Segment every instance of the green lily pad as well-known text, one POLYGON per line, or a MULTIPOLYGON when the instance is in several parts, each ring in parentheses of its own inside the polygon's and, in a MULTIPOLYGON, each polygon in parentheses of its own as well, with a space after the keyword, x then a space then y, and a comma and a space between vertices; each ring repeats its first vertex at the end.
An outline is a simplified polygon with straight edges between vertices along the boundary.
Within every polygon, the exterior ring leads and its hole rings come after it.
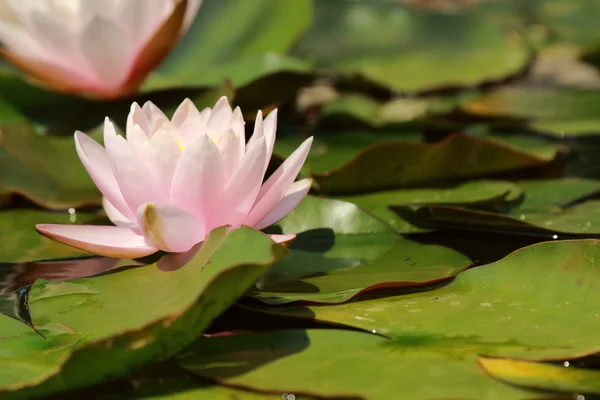
POLYGON ((384 103, 380 103, 369 97, 357 94, 350 94, 341 96, 326 104, 321 110, 321 118, 326 120, 333 119, 339 120, 346 119, 353 123, 357 122, 373 127, 380 127, 417 121, 433 116, 446 114, 456 109, 463 100, 461 98, 443 97, 421 98, 400 98, 384 103))
POLYGON ((438 227, 479 230, 544 234, 557 238, 556 234, 579 235, 600 235, 600 220, 597 216, 600 209, 600 200, 592 200, 569 206, 574 201, 597 194, 600 188, 600 181, 573 178, 555 180, 541 181, 523 181, 519 183, 525 192, 524 202, 513 208, 507 213, 501 214, 469 209, 436 205, 432 204, 420 207, 414 207, 403 205, 390 207, 396 212, 416 226, 423 228, 433 228, 438 227))
POLYGON ((600 267, 595 259, 600 256, 600 247, 597 240, 589 239, 541 243, 520 249, 497 262, 465 271, 444 287, 431 291, 330 306, 317 306, 269 308, 268 312, 313 319, 340 324, 371 331, 390 337, 399 344, 410 343, 421 346, 424 351, 434 351, 442 346, 459 346, 465 352, 481 355, 539 360, 564 360, 598 352, 600 348, 596 333, 600 327, 600 319, 596 305, 600 292, 600 267))
POLYGON ((468 257, 459 252, 443 246, 422 244, 399 236, 383 222, 363 212, 353 204, 337 200, 307 197, 295 210, 277 225, 283 233, 298 232, 296 242, 291 245, 289 255, 271 267, 258 282, 258 290, 252 296, 267 304, 283 304, 296 301, 319 303, 341 303, 365 292, 384 287, 416 287, 428 285, 453 277, 473 263, 468 257))
POLYGON ((13 263, 18 262, 90 256, 90 253, 67 246, 44 237, 35 231, 35 225, 44 223, 67 224, 80 224, 89 222, 99 217, 100 213, 88 212, 78 212, 71 214, 67 211, 57 212, 52 212, 29 209, 0 210, 0 262, 8 262, 13 263))
MULTIPOLYGON (((536 138, 515 136, 501 137, 479 137, 463 134, 453 134, 441 141, 433 143, 424 143, 417 140, 404 140, 405 135, 365 132, 338 132, 340 133, 316 136, 311 151, 302 171, 314 177, 316 188, 326 193, 339 195, 360 193, 401 187, 431 184, 476 178, 548 164, 561 151, 560 147, 536 138)), ((286 156, 301 143, 302 137, 285 137, 277 141, 275 149, 278 155, 286 156)))
POLYGON ((484 358, 479 358, 479 363, 485 370, 489 374, 493 377, 512 385, 536 389, 557 391, 573 393, 600 394, 600 371, 592 369, 587 369, 572 367, 565 363, 564 365, 557 365, 521 360, 497 358, 484 358))
MULTIPOLYGON (((558 399, 556 397, 506 385, 485 375, 477 365, 476 360, 465 340, 460 338, 434 343, 415 337, 413 341, 400 342, 365 333, 335 330, 285 330, 279 331, 235 335, 227 337, 203 338, 197 341, 178 357, 179 365, 195 374, 221 383, 275 393, 292 393, 299 398, 306 396, 333 398, 354 398, 380 400, 399 398, 424 399, 480 399, 489 400, 558 399)), ((352 318, 360 319, 358 314, 352 318)))
POLYGON ((198 337, 211 322, 249 288, 266 267, 282 255, 284 248, 276 245, 265 235, 246 227, 228 233, 224 227, 213 231, 197 253, 184 267, 180 255, 168 255, 156 264, 133 268, 97 277, 60 282, 39 281, 32 287, 29 297, 29 307, 34 324, 43 337, 16 320, 0 315, 0 349, 5 367, 0 372, 0 392, 13 392, 16 398, 28 398, 85 386, 125 375, 131 371, 150 362, 168 358, 198 337))
POLYGON ((403 219, 389 208, 390 205, 409 204, 413 205, 424 204, 459 205, 475 209, 494 210, 503 209, 520 200, 523 194, 522 189, 515 183, 505 181, 482 180, 468 182, 457 186, 438 188, 422 188, 387 191, 355 196, 342 196, 337 198, 357 205, 387 222, 399 232, 404 233, 422 232, 423 230, 412 225, 403 219))
POLYGON ((160 66, 152 73, 141 89, 147 91, 170 88, 200 87, 221 85, 225 79, 230 79, 234 86, 244 85, 266 75, 282 71, 309 72, 311 68, 308 63, 288 56, 286 52, 311 22, 312 2, 308 0, 298 0, 291 2, 274 2, 267 0, 205 0, 193 24, 177 46, 160 66))
POLYGON ((464 105, 462 109, 471 114, 488 117, 505 117, 523 119, 528 127, 533 130, 559 137, 600 134, 600 91, 591 89, 580 89, 576 88, 562 89, 522 87, 517 86, 498 89, 487 94, 464 105))
POLYGON ((427 12, 403 6, 397 2, 353 2, 331 0, 315 3, 315 21, 294 49, 294 55, 316 62, 317 67, 351 76, 358 76, 378 85, 393 90, 412 93, 437 89, 479 85, 483 82, 501 79, 519 72, 525 67, 531 57, 528 46, 515 30, 505 26, 481 10, 475 9, 449 14, 427 12))
POLYGON ((87 205, 99 205, 102 199, 99 192, 82 165, 76 153, 73 137, 63 138, 43 137, 36 134, 31 127, 24 125, 1 125, 0 169, 4 172, 0 175, 0 188, 5 191, 17 193, 42 206, 52 209, 62 209, 87 205))

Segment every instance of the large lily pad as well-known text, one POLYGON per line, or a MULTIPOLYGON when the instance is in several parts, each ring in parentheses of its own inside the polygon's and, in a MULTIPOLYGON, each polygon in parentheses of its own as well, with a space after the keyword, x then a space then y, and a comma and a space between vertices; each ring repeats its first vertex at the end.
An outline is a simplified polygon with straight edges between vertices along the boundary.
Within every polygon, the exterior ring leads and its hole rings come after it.
POLYGON ((600 220, 597 216, 600 209, 600 201, 593 200, 569 206, 572 202, 598 193, 600 182, 591 180, 572 178, 543 181, 523 181, 519 183, 525 191, 525 195, 523 203, 506 213, 501 214, 462 208, 442 206, 432 204, 416 208, 408 206, 391 206, 394 210, 415 225, 424 228, 444 227, 449 228, 465 229, 542 234, 556 237, 556 234, 591 235, 600 235, 600 220))
POLYGON ((485 369, 488 374, 502 381, 513 385, 535 389, 559 391, 563 392, 572 393, 600 394, 600 372, 596 369, 587 369, 571 367, 567 361, 562 365, 557 365, 521 360, 497 358, 484 358, 479 359, 480 365, 485 369))
POLYGON ((31 126, 24 125, 2 125, 0 129, 0 168, 3 172, 0 176, 0 189, 22 195, 38 204, 51 209, 62 209, 79 206, 100 204, 101 200, 100 194, 79 160, 72 137, 64 138, 43 137, 36 134, 31 126))
POLYGON ((88 222, 98 217, 99 213, 83 212, 70 213, 66 211, 58 212, 51 212, 27 209, 0 210, 0 262, 6 263, 76 257, 89 256, 87 252, 50 240, 37 233, 34 225, 45 223, 68 224, 79 224, 88 222))
POLYGON ((596 306, 600 291, 600 266, 595 262, 600 253, 597 240, 590 239, 541 243, 520 249, 497 262, 465 271, 444 287, 432 291, 330 306, 317 306, 270 308, 270 312, 331 322, 378 332, 400 343, 418 343, 425 350, 433 350, 445 344, 460 345, 464 351, 485 355, 511 357, 533 360, 563 360, 597 352, 600 348, 596 333, 600 326, 600 320, 596 306))
POLYGON ((600 94, 599 90, 581 89, 562 89, 521 87, 517 86, 498 89, 470 102, 463 106, 465 111, 474 115, 490 117, 504 117, 522 119, 530 129, 562 138, 568 136, 600 134, 600 94))
POLYGON ((452 98, 437 97, 425 98, 400 98, 384 103, 380 103, 366 95, 350 94, 341 96, 326 104, 321 111, 321 118, 328 120, 347 120, 351 123, 358 122, 373 127, 380 127, 424 120, 426 118, 449 113, 458 107, 463 100, 462 97, 452 98))
POLYGON ((505 181, 485 180, 467 182, 457 186, 434 188, 421 188, 387 191, 355 196, 342 196, 338 198, 355 204, 387 222, 399 232, 406 233, 413 233, 424 231, 412 225, 403 219, 396 213, 390 209, 389 205, 409 204, 413 205, 426 204, 461 205, 469 208, 494 210, 503 209, 518 201, 523 196, 523 191, 517 184, 505 181))
POLYGON ((197 253, 186 265, 182 266, 181 257, 166 256, 156 264, 139 267, 97 277, 61 282, 38 281, 30 291, 29 306, 33 322, 43 337, 18 321, 0 315, 0 345, 5 367, 0 372, 0 392, 13 392, 15 397, 26 398, 84 386, 121 376, 149 362, 169 357, 198 337, 206 327, 238 297, 243 294, 267 266, 281 256, 283 248, 275 245, 269 238, 249 228, 242 228, 228 233, 224 227, 213 231, 197 253))
POLYGON ((315 3, 315 21, 294 50, 294 54, 307 59, 314 60, 319 67, 352 76, 357 75, 381 86, 404 92, 414 92, 453 87, 474 86, 486 81, 501 79, 521 71, 530 59, 530 51, 515 30, 499 24, 495 19, 476 9, 450 14, 432 13, 406 7, 398 2, 349 2, 341 0, 315 3))
POLYGON ((174 50, 145 83, 142 89, 146 91, 169 88, 220 86, 225 79, 230 79, 235 86, 244 85, 263 76, 281 71, 310 72, 309 64, 285 55, 286 51, 302 33, 311 21, 312 5, 311 0, 297 0, 290 2, 274 2, 267 0, 205 0, 192 26, 174 50))
MULTIPOLYGON (((417 337, 400 342, 364 333, 332 330, 286 330, 263 333, 245 334, 217 338, 200 339, 178 357, 180 365, 196 374, 222 383, 276 393, 292 393, 301 398, 308 396, 379 400, 395 398, 428 399, 483 399, 488 400, 555 399, 559 397, 511 387, 486 376, 477 366, 475 358, 464 339, 458 338, 436 343, 417 337)), ((354 318, 361 319, 358 313, 354 318)))
MULTIPOLYGON (((479 137, 463 134, 453 134, 441 141, 433 143, 424 143, 417 140, 404 140, 401 134, 378 134, 363 132, 341 133, 317 136, 303 171, 313 176, 317 188, 323 192, 337 194, 351 194, 409 186, 440 183, 481 177, 543 165, 553 160, 560 151, 560 147, 535 138, 525 137, 479 137)), ((278 155, 288 155, 300 142, 302 137, 287 137, 277 141, 276 150, 278 155)))
POLYGON ((361 293, 383 287, 417 287, 435 283, 452 277, 461 272, 471 264, 471 260, 461 253, 443 246, 422 244, 399 236, 383 222, 363 212, 355 205, 342 201, 309 197, 287 217, 278 224, 283 233, 298 232, 298 237, 286 258, 271 267, 261 279, 254 297, 268 304, 282 304, 297 301, 304 301, 316 303, 338 303, 346 301, 361 293))

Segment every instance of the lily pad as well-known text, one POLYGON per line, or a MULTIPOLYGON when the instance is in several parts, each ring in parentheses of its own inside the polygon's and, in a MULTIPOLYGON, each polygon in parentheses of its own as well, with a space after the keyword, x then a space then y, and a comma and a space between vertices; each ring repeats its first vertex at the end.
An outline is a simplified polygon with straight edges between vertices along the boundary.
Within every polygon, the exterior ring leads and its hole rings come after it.
POLYGON ((482 399, 487 400, 558 399, 555 397, 506 385, 487 376, 477 366, 476 359, 464 339, 458 338, 436 343, 415 336, 414 340, 396 341, 365 333, 335 330, 285 330, 281 331, 234 335, 228 337, 204 338, 197 341, 178 357, 180 365, 197 375, 225 384, 274 393, 292 393, 301 398, 305 396, 380 400, 399 398, 424 399, 482 399))
POLYGON ((162 64, 149 77, 142 87, 144 91, 163 89, 212 86, 220 86, 225 79, 229 79, 236 87, 273 73, 283 71, 310 72, 310 64, 286 55, 287 51, 311 22, 312 2, 308 0, 297 0, 290 2, 274 2, 267 0, 205 0, 194 22, 185 36, 162 64))
POLYGON ((384 287, 417 287, 429 285, 453 277, 473 263, 468 257, 459 252, 443 246, 422 244, 399 236, 383 222, 363 212, 353 204, 336 200, 307 197, 300 206, 277 225, 283 233, 299 232, 296 242, 291 245, 288 256, 271 267, 258 282, 259 290, 252 295, 266 304, 283 304, 296 301, 316 303, 341 303, 365 292, 384 287))
POLYGON ((86 223, 100 216, 99 213, 89 212, 76 212, 70 213, 66 211, 58 212, 52 212, 29 209, 0 210, 0 263, 12 263, 24 261, 30 261, 89 256, 91 254, 51 240, 37 233, 34 226, 41 223, 74 224, 86 223))
POLYGON ((600 267, 596 261, 600 254, 600 247, 597 240, 588 239, 541 243, 520 249, 497 262, 465 271, 444 287, 432 291, 329 306, 315 306, 268 308, 269 312, 341 324, 378 333, 390 337, 399 344, 412 343, 427 351, 439 350, 441 346, 459 346, 464 352, 489 356, 519 358, 531 360, 564 360, 598 352, 600 348, 596 333, 600 327, 600 320, 596 305, 600 294, 600 267))
POLYGON ((447 114, 456 109, 463 100, 461 98, 443 97, 417 98, 400 98, 384 103, 380 103, 366 95, 350 94, 341 96, 326 104, 321 111, 321 118, 328 120, 332 119, 339 120, 346 119, 353 123, 357 122, 373 127, 380 127, 405 123, 422 120, 428 117, 447 114))
POLYGON ((33 322, 43 337, 16 320, 0 315, 0 345, 5 367, 0 372, 0 392, 13 392, 16 398, 28 398, 85 386, 125 375, 131 371, 150 362, 168 358, 198 337, 211 322, 249 288, 266 267, 282 255, 284 248, 277 246, 265 235, 246 227, 228 233, 224 227, 213 231, 196 254, 185 266, 175 257, 167 255, 156 264, 133 268, 97 277, 60 282, 39 281, 32 287, 29 298, 29 306, 33 322))
POLYGON ((387 222, 399 232, 404 233, 422 232, 424 230, 411 225, 388 207, 392 205, 407 204, 415 205, 423 204, 458 205, 465 206, 469 208, 488 210, 496 210, 503 209, 520 200, 523 194, 522 190, 517 184, 505 181, 485 180, 467 182, 457 186, 433 188, 422 188, 387 191, 355 196, 347 196, 337 197, 338 199, 350 202, 355 204, 387 222))
POLYGON ((315 21, 294 49, 294 55, 314 61, 319 68, 352 76, 358 76, 378 85, 392 90, 411 93, 446 88, 478 86, 481 82, 497 80, 521 72, 528 62, 531 55, 527 45, 515 30, 502 24, 481 10, 473 9, 451 14, 427 12, 403 6, 397 2, 349 2, 342 0, 315 3, 315 21))
MULTIPOLYGON (((328 194, 353 194, 401 187, 441 183, 476 178, 548 164, 561 152, 562 148, 536 138, 515 136, 503 137, 479 137, 463 134, 453 134, 441 141, 433 143, 424 143, 417 140, 403 140, 406 136, 399 134, 391 134, 367 132, 340 132, 336 134, 324 134, 316 137, 303 171, 314 178, 316 188, 328 194)), ((280 139, 275 147, 278 155, 287 156, 301 141, 303 137, 288 137, 280 139)))
POLYGON ((395 211, 415 225, 422 228, 450 228, 493 231, 500 231, 510 233, 516 232, 548 235, 557 238, 556 234, 563 235, 600 235, 600 219, 596 217, 600 208, 600 200, 593 200, 569 206, 572 202, 598 194, 600 187, 600 181, 573 178, 542 181, 523 181, 519 183, 525 192, 524 201, 518 206, 503 214, 432 204, 420 207, 414 207, 403 205, 390 207, 395 211))
POLYGON ((517 86, 498 89, 468 103, 463 106, 464 111, 474 115, 489 117, 505 117, 522 119, 530 129, 562 138, 571 136, 600 134, 600 91, 591 89, 562 89, 521 87, 517 86))
POLYGON ((493 377, 512 385, 536 389, 557 391, 573 393, 600 394, 600 371, 592 369, 587 369, 572 367, 567 363, 563 365, 556 365, 523 360, 496 358, 484 358, 479 359, 480 365, 493 377))
POLYGON ((1 125, 0 130, 0 168, 3 172, 0 176, 0 188, 5 191, 17 193, 42 206, 52 209, 63 209, 88 205, 98 205, 102 202, 100 194, 79 160, 72 137, 64 138, 43 137, 36 134, 31 126, 23 125, 1 125))

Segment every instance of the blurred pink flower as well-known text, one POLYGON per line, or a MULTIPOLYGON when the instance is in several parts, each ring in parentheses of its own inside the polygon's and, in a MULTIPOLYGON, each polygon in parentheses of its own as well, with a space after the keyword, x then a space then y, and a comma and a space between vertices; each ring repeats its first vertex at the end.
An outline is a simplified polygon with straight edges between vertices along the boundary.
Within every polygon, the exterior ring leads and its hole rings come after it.
MULTIPOLYGON (((159 250, 180 253, 203 241, 212 229, 226 224, 234 228, 243 225, 261 229, 272 225, 292 211, 302 200, 309 190, 311 182, 307 179, 294 182, 310 150, 312 137, 303 142, 263 184, 263 180, 273 149, 276 134, 277 110, 272 111, 263 122, 262 112, 257 115, 253 134, 246 145, 243 116, 239 107, 233 111, 226 98, 222 97, 213 108, 199 111, 188 98, 177 108, 171 121, 153 104, 148 102, 141 108, 134 102, 128 116, 125 138, 117 134, 112 123, 106 118, 104 126, 104 148, 82 132, 75 132, 76 149, 83 164, 104 197, 104 209, 115 226, 55 225, 36 225, 37 231, 52 239, 100 255, 125 258, 145 256, 159 250)), ((296 235, 270 235, 276 241, 292 240, 296 235)))
POLYGON ((144 79, 165 57, 193 20, 203 0, 0 0, 0 42, 4 47, 0 49, 0 54, 35 80, 55 90, 72 93, 84 94, 102 98, 110 98, 122 96, 135 92, 144 79))

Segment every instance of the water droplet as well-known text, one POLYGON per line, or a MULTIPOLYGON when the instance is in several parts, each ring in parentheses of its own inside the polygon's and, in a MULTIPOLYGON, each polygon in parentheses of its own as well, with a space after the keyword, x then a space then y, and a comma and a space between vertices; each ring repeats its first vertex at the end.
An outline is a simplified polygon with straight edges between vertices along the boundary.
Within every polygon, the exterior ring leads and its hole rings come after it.
POLYGON ((552 236, 552 239, 556 240, 557 238, 558 240, 558 234, 557 236, 556 234, 552 236))
POLYGON ((492 307, 492 304, 490 303, 480 303, 480 306, 483 307, 492 307))
POLYGON ((526 216, 524 215, 520 215, 519 218, 521 220, 525 220, 526 218, 526 216))
POLYGON ((564 364, 565 367, 569 367, 570 364, 569 361, 565 361, 564 364))
POLYGON ((412 309, 407 312, 413 313, 416 313, 421 311, 421 309, 412 309))
POLYGON ((461 304, 460 301, 455 301, 450 304, 454 306, 456 305, 460 305, 461 304))
POLYGON ((372 331, 373 334, 376 334, 376 330, 374 328, 372 331))
POLYGON ((584 396, 580 394, 579 394, 574 398, 577 400, 585 400, 585 396, 584 396))
POLYGON ((68 211, 69 214, 75 214, 76 212, 75 208, 69 208, 68 211))

